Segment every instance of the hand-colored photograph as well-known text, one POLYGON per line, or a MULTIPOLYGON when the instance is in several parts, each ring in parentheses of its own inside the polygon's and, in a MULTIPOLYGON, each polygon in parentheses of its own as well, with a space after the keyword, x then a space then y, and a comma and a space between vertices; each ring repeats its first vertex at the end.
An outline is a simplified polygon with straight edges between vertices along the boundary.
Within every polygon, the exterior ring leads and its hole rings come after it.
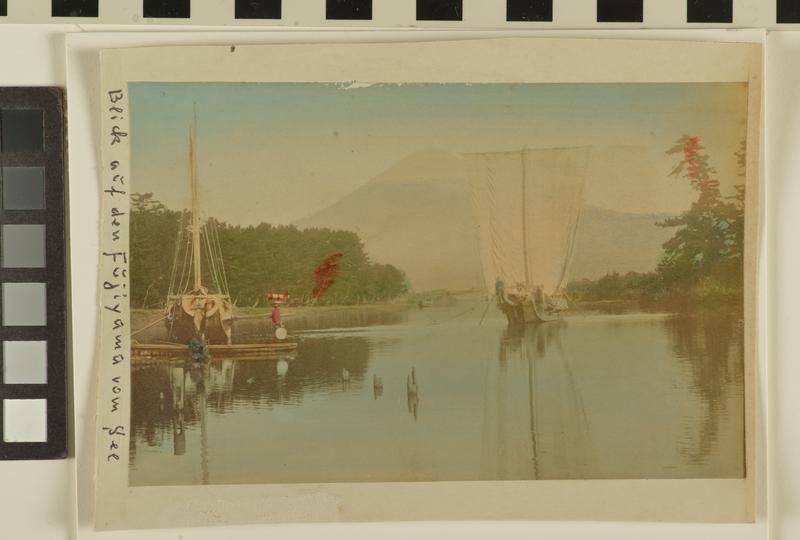
POLYGON ((394 84, 130 82, 130 206, 131 406, 129 482, 132 486, 506 480, 745 478, 744 307, 745 168, 748 86, 742 83, 394 84))

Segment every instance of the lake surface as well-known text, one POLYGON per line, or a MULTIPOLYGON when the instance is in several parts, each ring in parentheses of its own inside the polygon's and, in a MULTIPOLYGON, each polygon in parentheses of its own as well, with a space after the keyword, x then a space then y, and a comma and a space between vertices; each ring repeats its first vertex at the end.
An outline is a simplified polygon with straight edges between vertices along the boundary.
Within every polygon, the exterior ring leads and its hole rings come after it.
MULTIPOLYGON (((351 310, 332 311, 286 325, 300 346, 292 357, 257 360, 214 360, 202 367, 178 361, 133 368, 130 485, 396 481, 667 478, 736 478, 744 475, 743 341, 740 316, 728 313, 683 314, 582 314, 516 331, 509 330, 503 314, 479 299, 461 298, 446 306, 404 309, 373 315, 351 310), (416 395, 407 388, 412 368, 416 382, 416 395), (382 389, 375 388, 374 376, 381 378, 382 389), (342 368, 349 371, 349 381, 343 381, 342 368)), ((237 321, 236 340, 262 340, 268 329, 261 319, 237 321)))

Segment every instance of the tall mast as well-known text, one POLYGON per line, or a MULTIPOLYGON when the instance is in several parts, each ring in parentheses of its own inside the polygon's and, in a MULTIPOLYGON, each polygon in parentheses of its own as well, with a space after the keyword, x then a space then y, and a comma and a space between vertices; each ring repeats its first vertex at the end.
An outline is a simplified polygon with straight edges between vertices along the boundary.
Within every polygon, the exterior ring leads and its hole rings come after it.
POLYGON ((522 245, 524 272, 526 285, 530 285, 530 277, 528 264, 527 211, 526 188, 526 148, 523 147, 520 152, 521 164, 521 198, 522 220, 522 245))
POLYGON ((192 126, 190 131, 189 148, 189 158, 190 178, 192 202, 192 243, 194 290, 197 291, 201 288, 200 226, 197 178, 196 153, 196 127, 197 121, 195 107, 192 126))

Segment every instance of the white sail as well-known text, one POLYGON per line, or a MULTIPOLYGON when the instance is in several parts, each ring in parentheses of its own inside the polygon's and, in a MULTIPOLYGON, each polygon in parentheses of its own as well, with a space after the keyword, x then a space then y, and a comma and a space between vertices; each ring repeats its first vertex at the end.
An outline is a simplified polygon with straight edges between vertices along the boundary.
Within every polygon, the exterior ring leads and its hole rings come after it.
POLYGON ((500 279, 508 286, 526 283, 525 261, 521 247, 523 240, 523 216, 521 179, 523 175, 522 161, 520 152, 470 154, 466 156, 467 167, 471 174, 473 199, 476 212, 482 266, 487 291, 494 292, 496 279, 500 279))
POLYGON ((541 287, 548 294, 556 293, 568 277, 575 234, 581 211, 589 147, 574 148, 532 149, 510 152, 472 154, 468 156, 478 223, 483 267, 487 290, 494 291, 496 279, 502 280, 506 287, 525 285, 529 287, 541 287))

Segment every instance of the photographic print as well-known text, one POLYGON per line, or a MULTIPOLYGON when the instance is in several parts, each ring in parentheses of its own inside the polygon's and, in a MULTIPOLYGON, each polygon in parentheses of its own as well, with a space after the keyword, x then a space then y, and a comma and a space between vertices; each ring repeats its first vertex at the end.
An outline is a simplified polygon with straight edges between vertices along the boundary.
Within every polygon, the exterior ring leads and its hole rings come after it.
POLYGON ((104 147, 103 337, 98 435, 98 505, 102 528, 259 522, 439 519, 633 519, 737 521, 753 516, 755 271, 757 242, 759 55, 752 45, 640 42, 637 59, 622 54, 625 42, 596 41, 593 55, 577 60, 586 40, 490 40, 432 43, 135 49, 103 52, 104 147), (554 67, 552 55, 575 60, 554 67))
POLYGON ((345 84, 131 83, 131 201, 132 415, 130 473, 131 485, 395 481, 659 478, 735 478, 744 476, 743 313, 744 157, 748 90, 745 84, 377 84, 360 87, 345 84))

